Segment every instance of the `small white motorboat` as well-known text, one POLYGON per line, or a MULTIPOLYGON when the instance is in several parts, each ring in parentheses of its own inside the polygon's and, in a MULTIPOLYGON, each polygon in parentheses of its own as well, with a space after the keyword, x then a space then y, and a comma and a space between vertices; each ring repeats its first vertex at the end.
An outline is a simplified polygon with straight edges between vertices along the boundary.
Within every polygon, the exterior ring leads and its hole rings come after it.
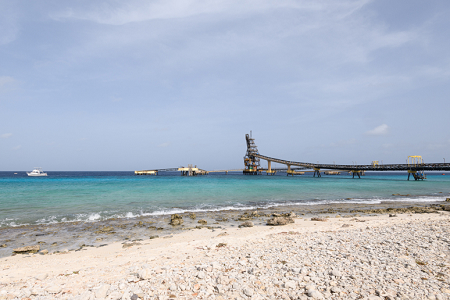
POLYGON ((35 168, 33 171, 29 172, 26 173, 28 174, 26 175, 35 177, 42 176, 47 176, 47 173, 44 173, 42 170, 42 168, 35 168))

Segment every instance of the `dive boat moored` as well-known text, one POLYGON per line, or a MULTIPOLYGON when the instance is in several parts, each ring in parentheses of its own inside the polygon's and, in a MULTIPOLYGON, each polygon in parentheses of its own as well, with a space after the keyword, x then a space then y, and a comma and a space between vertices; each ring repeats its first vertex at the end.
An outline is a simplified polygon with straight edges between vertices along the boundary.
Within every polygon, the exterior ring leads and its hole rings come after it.
POLYGON ((35 168, 33 171, 29 172, 27 172, 27 175, 30 176, 34 177, 43 176, 47 176, 47 173, 44 173, 42 170, 42 168, 35 168))

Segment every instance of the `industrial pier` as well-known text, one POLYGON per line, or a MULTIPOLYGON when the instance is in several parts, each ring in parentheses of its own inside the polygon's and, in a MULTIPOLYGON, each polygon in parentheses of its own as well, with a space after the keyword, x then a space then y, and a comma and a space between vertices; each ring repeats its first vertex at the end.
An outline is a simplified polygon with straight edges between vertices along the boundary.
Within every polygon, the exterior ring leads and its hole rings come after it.
POLYGON ((176 171, 181 172, 181 176, 189 176, 206 175, 210 173, 214 173, 243 172, 244 175, 259 175, 264 172, 268 175, 274 175, 278 172, 286 172, 288 176, 299 175, 303 175, 307 172, 313 172, 313 177, 321 177, 321 171, 327 175, 339 175, 342 173, 351 173, 354 179, 356 175, 359 178, 364 175, 366 171, 407 171, 409 181, 411 176, 417 181, 426 179, 425 171, 450 171, 450 163, 424 163, 422 157, 417 155, 408 157, 406 164, 381 164, 377 161, 372 161, 371 165, 355 165, 318 164, 285 160, 267 156, 260 154, 256 145, 255 140, 250 134, 245 134, 247 149, 244 159, 244 169, 236 169, 208 171, 199 168, 190 164, 186 167, 135 171, 135 175, 158 175, 159 172, 172 172, 176 171), (280 164, 286 165, 287 169, 280 169, 272 168, 272 162, 280 164), (267 161, 267 169, 261 167, 261 159, 267 161))

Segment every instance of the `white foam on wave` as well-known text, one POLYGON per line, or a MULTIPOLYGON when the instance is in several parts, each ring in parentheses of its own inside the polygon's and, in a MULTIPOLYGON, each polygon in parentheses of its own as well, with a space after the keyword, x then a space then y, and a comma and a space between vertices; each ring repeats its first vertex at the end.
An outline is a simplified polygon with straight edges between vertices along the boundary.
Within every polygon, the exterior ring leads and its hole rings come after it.
MULTIPOLYGON (((160 209, 149 212, 142 211, 110 214, 112 213, 105 211, 86 214, 84 213, 75 215, 74 219, 65 217, 59 218, 55 216, 49 216, 36 220, 33 224, 44 224, 67 223, 80 221, 83 222, 94 222, 112 218, 134 218, 142 216, 161 216, 173 214, 211 212, 251 210, 262 209, 269 209, 274 207, 293 206, 299 206, 308 205, 306 206, 337 204, 378 204, 390 202, 441 202, 446 200, 446 196, 397 196, 395 197, 371 198, 366 199, 362 198, 322 200, 292 201, 275 202, 273 201, 261 202, 256 205, 249 205, 238 203, 222 206, 212 206, 204 204, 196 207, 183 209, 183 208, 160 209)), ((15 227, 19 226, 30 225, 29 223, 22 223, 16 219, 6 218, 0 221, 0 227, 15 227)))
POLYGON ((96 221, 101 219, 101 215, 98 213, 92 213, 94 214, 90 214, 88 218, 88 221, 96 221))
POLYGON ((132 213, 133 212, 128 212, 125 214, 125 218, 132 218, 137 216, 132 213))
POLYGON ((424 197, 426 196, 420 197, 403 197, 400 196, 394 199, 384 199, 383 202, 434 202, 445 201, 446 199, 446 197, 424 197))

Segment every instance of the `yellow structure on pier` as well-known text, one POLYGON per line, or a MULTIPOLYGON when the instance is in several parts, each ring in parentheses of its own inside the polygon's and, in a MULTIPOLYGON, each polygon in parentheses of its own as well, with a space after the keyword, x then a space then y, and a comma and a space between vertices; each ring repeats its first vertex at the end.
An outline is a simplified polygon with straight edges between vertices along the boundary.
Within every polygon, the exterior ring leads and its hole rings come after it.
POLYGON ((423 164, 423 161, 422 156, 419 156, 415 155, 417 156, 408 156, 408 165, 411 166, 417 166, 423 164))

